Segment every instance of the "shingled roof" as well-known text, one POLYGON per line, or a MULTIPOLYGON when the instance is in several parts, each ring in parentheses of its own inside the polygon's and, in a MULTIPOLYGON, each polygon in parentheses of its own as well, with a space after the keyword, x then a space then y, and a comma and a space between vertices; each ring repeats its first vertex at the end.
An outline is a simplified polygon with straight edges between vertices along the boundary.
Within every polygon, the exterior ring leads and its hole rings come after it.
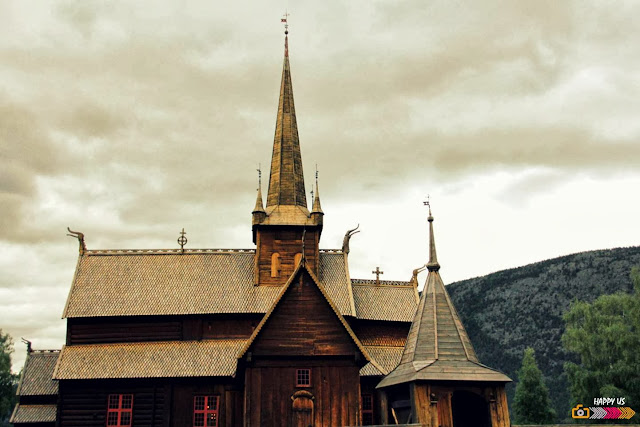
POLYGON ((53 376, 57 380, 83 379, 147 378, 235 376, 237 364, 236 356, 247 340, 204 340, 202 341, 180 341, 79 345, 67 346, 63 348, 53 376), (128 363, 121 363, 124 359, 128 363))
POLYGON ((430 257, 427 267, 429 271, 425 287, 411 326, 400 364, 376 386, 383 387, 419 380, 446 380, 507 382, 511 381, 507 376, 480 363, 462 323, 449 297, 439 273, 440 266, 437 260, 433 227, 433 217, 429 214, 430 242, 430 257))
POLYGON ((403 347, 385 346, 366 346, 365 346, 371 358, 376 361, 376 364, 369 363, 360 369, 360 376, 379 376, 387 374, 397 367, 401 359, 403 351, 403 347))
MULTIPOLYGON (((88 250, 80 257, 63 316, 67 318, 113 316, 206 314, 223 313, 266 313, 280 293, 280 288, 267 286, 253 286, 254 254, 253 250, 185 250, 184 255, 178 251, 129 250, 116 251, 100 250, 88 250)), ((402 321, 411 322, 417 306, 417 294, 414 286, 407 282, 382 281, 378 286, 373 281, 353 280, 349 279, 348 264, 345 254, 338 250, 320 251, 319 280, 342 315, 372 320, 402 321)))
POLYGON ((9 421, 11 424, 44 423, 55 423, 57 412, 57 404, 32 404, 26 405, 17 403, 9 421))
POLYGON ((375 281, 351 279, 356 316, 361 319, 411 322, 414 316, 419 301, 416 288, 408 282, 401 282, 381 281, 378 285, 375 281))
POLYGON ((17 390, 17 395, 22 396, 52 396, 58 394, 58 382, 52 379, 52 375, 60 352, 59 350, 33 350, 28 353, 17 390))

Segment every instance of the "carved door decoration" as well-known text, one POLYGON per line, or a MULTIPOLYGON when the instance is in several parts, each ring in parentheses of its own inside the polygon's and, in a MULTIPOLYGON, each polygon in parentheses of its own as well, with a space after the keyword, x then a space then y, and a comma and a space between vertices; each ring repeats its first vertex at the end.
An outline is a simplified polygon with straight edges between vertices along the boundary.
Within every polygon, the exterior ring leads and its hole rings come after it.
POLYGON ((305 390, 298 390, 291 396, 292 404, 292 427, 313 427, 314 398, 313 394, 305 390))

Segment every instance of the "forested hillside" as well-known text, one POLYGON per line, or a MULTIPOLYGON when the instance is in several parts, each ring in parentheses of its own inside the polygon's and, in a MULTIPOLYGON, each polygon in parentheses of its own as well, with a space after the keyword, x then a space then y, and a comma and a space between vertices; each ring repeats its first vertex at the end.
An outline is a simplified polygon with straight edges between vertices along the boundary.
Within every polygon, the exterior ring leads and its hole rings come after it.
MULTIPOLYGON (((515 380, 525 347, 533 346, 538 364, 544 375, 559 420, 569 416, 569 392, 563 368, 564 361, 574 359, 563 350, 561 339, 564 329, 563 314, 574 299, 590 302, 602 294, 609 294, 621 291, 628 293, 632 292, 631 270, 633 266, 640 266, 640 246, 587 252, 569 255, 450 284, 447 288, 482 363, 501 370, 515 380)), ((515 387, 511 385, 508 389, 511 402, 515 387)))

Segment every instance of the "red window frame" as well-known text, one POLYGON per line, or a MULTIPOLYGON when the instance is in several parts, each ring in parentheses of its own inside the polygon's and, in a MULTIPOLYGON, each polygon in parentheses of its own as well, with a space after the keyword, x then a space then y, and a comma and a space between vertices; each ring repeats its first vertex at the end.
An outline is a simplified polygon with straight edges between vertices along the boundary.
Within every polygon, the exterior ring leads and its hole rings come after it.
POLYGON ((128 427, 132 425, 133 394, 109 394, 107 400, 107 410, 106 425, 109 427, 128 427))
POLYGON ((296 387, 311 387, 311 369, 305 368, 303 369, 296 369, 296 387))
POLYGON ((201 395, 197 396, 194 396, 194 404, 193 427, 218 427, 219 413, 219 407, 220 399, 219 395, 201 395))
POLYGON ((361 395, 362 407, 362 426, 370 425, 374 425, 373 408, 373 394, 364 393, 361 395))

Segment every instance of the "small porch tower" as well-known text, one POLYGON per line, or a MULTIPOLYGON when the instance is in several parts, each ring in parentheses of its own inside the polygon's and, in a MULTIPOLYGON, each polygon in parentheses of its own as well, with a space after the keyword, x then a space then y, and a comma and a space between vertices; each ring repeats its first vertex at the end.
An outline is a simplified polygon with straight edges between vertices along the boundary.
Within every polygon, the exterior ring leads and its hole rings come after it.
POLYGON ((431 427, 510 427, 510 422, 504 384, 512 380, 502 373, 480 363, 462 323, 453 305, 439 273, 440 265, 437 259, 433 228, 433 218, 429 207, 430 256, 427 266, 429 272, 416 314, 412 323, 400 364, 376 386, 385 392, 393 414, 402 423, 412 422, 431 427))

